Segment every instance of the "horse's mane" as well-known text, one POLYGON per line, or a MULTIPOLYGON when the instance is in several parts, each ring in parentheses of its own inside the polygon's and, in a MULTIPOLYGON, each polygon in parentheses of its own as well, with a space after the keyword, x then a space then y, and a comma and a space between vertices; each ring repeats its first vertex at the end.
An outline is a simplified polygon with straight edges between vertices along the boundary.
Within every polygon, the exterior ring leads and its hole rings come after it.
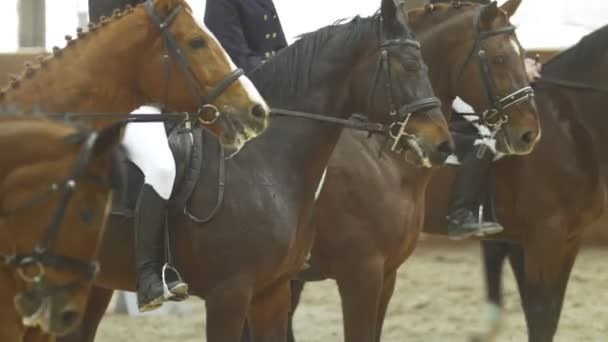
POLYGON ((79 27, 76 31, 76 37, 69 35, 65 35, 66 45, 62 48, 55 46, 52 49, 52 53, 44 53, 36 57, 36 62, 25 62, 24 69, 20 74, 10 74, 8 84, 3 87, 0 86, 0 103, 4 98, 6 93, 12 89, 16 89, 20 87, 21 83, 33 78, 36 74, 45 69, 47 65, 60 59, 65 51, 76 46, 78 42, 88 37, 92 33, 105 27, 110 23, 126 16, 134 11, 134 6, 128 5, 121 9, 115 9, 112 13, 111 17, 102 16, 97 23, 91 21, 88 25, 87 30, 79 27))
MULTIPOLYGON (((134 5, 128 4, 121 8, 115 8, 106 16, 100 16, 97 21, 90 21, 87 26, 86 30, 80 27, 76 28, 76 37, 69 35, 65 35, 66 45, 62 48, 55 46, 52 49, 52 53, 44 53, 36 57, 36 61, 32 62, 29 61, 25 63, 23 71, 19 74, 9 74, 8 83, 3 86, 0 83, 0 103, 4 99, 6 95, 10 90, 19 88, 22 83, 32 78, 51 63, 56 62, 61 59, 64 52, 78 45, 79 42, 86 39, 94 33, 108 27, 110 23, 123 18, 134 12, 136 7, 143 7, 143 0, 136 0, 134 5)), ((192 12, 191 8, 186 1, 181 1, 181 4, 187 11, 192 12)))
POLYGON ((597 69, 600 64, 608 64, 608 25, 607 25, 583 37, 577 44, 557 55, 544 64, 542 72, 543 76, 552 79, 582 83, 592 86, 606 87, 606 75, 604 75, 597 69))
MULTIPOLYGON (((358 46, 361 39, 371 32, 378 34, 381 17, 378 13, 370 17, 362 18, 358 16, 345 24, 339 21, 335 24, 324 27, 316 31, 300 35, 297 41, 252 71, 251 78, 255 85, 259 88, 263 95, 272 94, 273 99, 280 102, 290 100, 294 96, 304 94, 306 90, 310 89, 319 74, 323 74, 325 79, 331 79, 327 73, 337 68, 330 68, 336 65, 345 64, 357 57, 352 53, 354 48, 358 46)), ((409 29, 408 34, 413 35, 409 29)))

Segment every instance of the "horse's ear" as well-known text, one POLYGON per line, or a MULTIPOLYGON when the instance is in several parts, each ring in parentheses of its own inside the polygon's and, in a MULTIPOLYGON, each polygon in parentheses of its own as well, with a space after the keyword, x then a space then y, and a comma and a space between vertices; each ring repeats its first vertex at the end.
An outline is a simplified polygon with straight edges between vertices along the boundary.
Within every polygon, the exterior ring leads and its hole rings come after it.
POLYGON ((483 7, 480 17, 480 22, 483 26, 488 28, 493 26, 492 25, 492 24, 498 16, 499 14, 499 10, 496 1, 492 1, 489 5, 483 7))
POLYGON ((520 5, 522 1, 523 0, 507 0, 499 9, 503 10, 508 18, 512 17, 517 10, 520 5))
POLYGON ((396 8, 395 1, 398 1, 396 0, 382 0, 381 7, 381 15, 384 23, 389 26, 393 24, 395 24, 394 23, 396 19, 396 8))
POLYGON ((126 156, 124 149, 119 145, 122 139, 125 122, 120 122, 112 124, 98 131, 98 137, 94 145, 92 159, 101 163, 96 165, 104 165, 109 168, 110 182, 112 189, 120 191, 114 196, 120 196, 123 201, 125 199, 126 181, 127 177, 125 160, 126 156))
POLYGON ((98 131, 98 137, 95 143, 93 150, 93 158, 108 156, 109 154, 114 152, 116 147, 120 144, 125 123, 121 121, 121 122, 114 123, 98 131))
POLYGON ((399 21, 405 26, 409 26, 409 21, 408 6, 406 6, 406 0, 393 0, 396 7, 396 16, 399 21))
POLYGON ((153 6, 159 15, 163 16, 163 17, 169 14, 173 9, 179 5, 183 5, 185 1, 181 0, 153 0, 153 6))

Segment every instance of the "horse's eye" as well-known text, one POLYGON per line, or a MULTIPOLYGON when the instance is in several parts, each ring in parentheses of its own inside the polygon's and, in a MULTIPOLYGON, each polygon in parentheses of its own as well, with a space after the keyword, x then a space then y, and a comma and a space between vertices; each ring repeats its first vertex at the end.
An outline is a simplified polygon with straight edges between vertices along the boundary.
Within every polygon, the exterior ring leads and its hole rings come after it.
POLYGON ((189 41, 189 46, 193 49, 199 49, 205 47, 205 40, 202 38, 196 38, 189 41))
POLYGON ((497 56, 493 58, 494 65, 495 64, 500 65, 505 63, 505 58, 502 56, 497 56))
POLYGON ((404 63, 403 64, 403 65, 406 70, 414 72, 420 70, 421 68, 421 64, 415 61, 408 61, 404 63))

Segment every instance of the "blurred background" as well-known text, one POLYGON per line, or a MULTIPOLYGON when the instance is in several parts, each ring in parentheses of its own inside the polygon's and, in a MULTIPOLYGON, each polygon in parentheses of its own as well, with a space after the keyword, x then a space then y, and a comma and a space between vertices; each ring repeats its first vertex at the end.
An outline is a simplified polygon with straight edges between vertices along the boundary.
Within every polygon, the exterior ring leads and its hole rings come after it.
MULTIPOLYGON (((73 34, 76 27, 86 25, 88 18, 88 0, 0 0, 0 53, 9 53, 33 47, 50 49, 53 45, 64 45, 63 35, 73 34)), ((581 37, 608 22, 608 0, 524 0, 513 22, 519 27, 518 34, 523 45, 529 49, 562 49, 573 44, 581 37)), ((298 35, 332 23, 338 19, 358 15, 371 15, 379 6, 379 0, 308 0, 304 1, 284 0, 274 0, 286 33, 291 42, 298 35)), ((206 0, 188 0, 196 15, 202 19, 206 0)), ((409 6, 424 4, 426 0, 409 0, 409 6)))

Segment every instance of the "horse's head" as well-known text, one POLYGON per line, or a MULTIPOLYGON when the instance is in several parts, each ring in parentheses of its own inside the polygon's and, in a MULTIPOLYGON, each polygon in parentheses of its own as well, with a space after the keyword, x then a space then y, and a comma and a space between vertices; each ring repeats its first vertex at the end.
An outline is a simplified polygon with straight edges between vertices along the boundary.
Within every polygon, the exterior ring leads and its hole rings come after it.
POLYGON ((445 120, 441 113, 439 100, 435 98, 428 76, 428 69, 422 58, 420 46, 407 25, 407 17, 401 8, 395 5, 394 0, 383 0, 380 16, 375 34, 359 62, 352 87, 355 97, 366 101, 367 112, 374 120, 391 122, 390 134, 393 139, 392 148, 403 147, 406 151, 406 160, 428 167, 432 165, 441 165, 452 151, 453 143, 445 120))
MULTIPOLYGON (((472 106, 488 126, 497 130, 497 151, 507 154, 526 154, 531 152, 540 138, 540 124, 535 104, 533 100, 533 91, 530 87, 524 67, 524 52, 515 33, 515 27, 508 21, 515 12, 522 0, 509 0, 499 7, 495 1, 486 6, 474 2, 446 1, 437 1, 423 9, 414 10, 409 14, 413 21, 425 20, 429 32, 450 32, 441 36, 443 42, 437 45, 459 51, 450 55, 451 68, 449 74, 450 94, 461 98, 472 106)), ((428 57, 442 59, 441 51, 436 50, 437 55, 428 57)))
POLYGON ((116 184, 113 175, 123 174, 109 172, 117 165, 114 160, 114 147, 120 140, 120 126, 101 132, 74 133, 74 128, 46 121, 34 121, 30 120, 9 124, 2 122, 2 130, 12 130, 19 142, 15 145, 5 145, 5 137, 0 137, 1 148, 6 151, 0 161, 2 176, 0 199, 0 231, 3 241, 0 253, 0 267, 13 271, 14 305, 24 325, 39 327, 49 334, 60 335, 68 333, 78 325, 85 312, 88 293, 98 269, 96 260, 110 203, 112 185, 116 184))
POLYGON ((249 79, 234 64, 211 32, 195 19, 190 8, 184 0, 150 0, 134 9, 142 20, 134 21, 140 27, 147 27, 142 33, 146 35, 143 39, 148 42, 141 53, 140 69, 138 71, 139 85, 146 98, 152 102, 162 103, 167 109, 178 111, 198 112, 203 114, 202 123, 218 136, 225 147, 237 150, 241 148, 245 142, 263 132, 268 123, 269 108, 249 79))

